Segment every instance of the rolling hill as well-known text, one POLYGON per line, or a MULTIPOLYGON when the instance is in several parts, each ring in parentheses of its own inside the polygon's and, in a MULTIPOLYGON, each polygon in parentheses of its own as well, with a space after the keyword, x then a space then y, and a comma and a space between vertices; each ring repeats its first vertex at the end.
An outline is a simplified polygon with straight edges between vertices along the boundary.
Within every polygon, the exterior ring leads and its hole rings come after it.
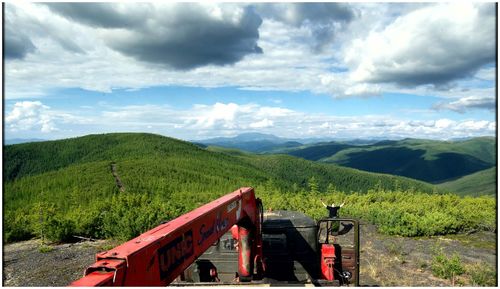
POLYGON ((492 167, 492 168, 480 171, 460 178, 456 180, 451 181, 439 184, 438 186, 443 189, 460 195, 469 195, 473 196, 488 195, 496 195, 497 185, 496 167, 492 167))
MULTIPOLYGON (((193 141, 191 142, 208 146, 216 146, 226 148, 232 148, 254 153, 263 154, 286 153, 288 152, 302 149, 312 145, 332 142, 332 138, 284 138, 269 134, 255 133, 243 133, 233 137, 221 137, 203 140, 193 141)), ((341 143, 348 145, 371 144, 378 142, 376 140, 356 139, 351 140, 346 140, 341 143)))
POLYGON ((494 137, 481 137, 462 141, 455 141, 451 142, 430 140, 408 139, 397 141, 384 141, 369 145, 360 145, 356 146, 339 143, 332 143, 312 145, 287 152, 289 154, 311 160, 341 165, 366 171, 398 175, 433 183, 439 183, 465 176, 478 171, 490 168, 496 165, 495 144, 494 137))
POLYGON ((297 149, 288 151, 288 154, 294 156, 302 158, 309 160, 317 161, 331 156, 336 154, 336 153, 349 148, 354 148, 357 146, 342 143, 332 142, 323 143, 307 146, 297 149))
POLYGON ((374 174, 332 165, 316 163, 284 155, 253 155, 229 149, 201 148, 191 143, 157 135, 149 134, 125 134, 116 134, 92 135, 77 138, 53 141, 5 146, 5 156, 4 177, 9 181, 53 171, 80 164, 106 161, 120 163, 120 161, 152 161, 157 167, 161 161, 166 162, 165 167, 172 165, 167 162, 174 160, 184 160, 183 164, 175 164, 179 169, 192 164, 191 170, 197 170, 201 173, 208 174, 216 174, 220 171, 224 179, 229 179, 233 176, 240 176, 252 181, 274 179, 286 188, 290 188, 293 183, 305 185, 308 178, 314 176, 318 179, 320 188, 325 188, 330 183, 334 183, 339 190, 346 191, 352 190, 365 191, 371 186, 358 186, 354 189, 348 186, 342 186, 342 177, 346 176, 357 181, 372 179, 372 186, 381 181, 389 189, 395 185, 418 188, 424 191, 433 191, 432 185, 410 179, 378 174, 374 174), (288 172, 292 166, 302 172, 300 177, 293 177, 288 172))
MULTIPOLYGON (((381 139, 347 139, 335 142, 330 138, 284 138, 269 134, 255 133, 244 133, 233 137, 221 137, 209 139, 193 141, 191 142, 204 146, 214 146, 237 149, 249 152, 261 154, 266 154, 285 153, 292 152, 291 155, 295 155, 294 152, 303 149, 308 152, 310 146, 314 147, 320 145, 324 145, 329 146, 337 144, 347 147, 362 145, 368 145, 376 143, 381 139)), ((316 161, 317 157, 310 158, 307 156, 303 158, 316 161)), ((330 154, 324 156, 331 156, 331 152, 330 154)))
POLYGON ((232 148, 255 153, 267 152, 289 148, 293 148, 302 146, 302 143, 288 139, 278 137, 270 134, 254 133, 246 133, 233 137, 224 137, 195 141, 195 143, 206 145, 216 146, 226 148, 232 148))
POLYGON ((309 160, 340 165, 365 171, 403 176, 436 184, 449 181, 486 169, 496 166, 496 159, 495 150, 496 142, 494 137, 482 137, 449 141, 426 140, 416 139, 390 140, 353 140, 318 142, 313 139, 297 140, 281 138, 273 135, 254 133, 249 133, 230 138, 218 138, 200 141, 204 145, 216 146, 237 149, 260 154, 286 154, 309 160))
POLYGON ((435 192, 437 188, 429 184, 406 178, 370 173, 334 165, 318 163, 284 155, 256 155, 210 148, 205 149, 191 143, 152 134, 126 133, 92 135, 71 139, 4 146, 4 231, 6 240, 26 239, 41 232, 51 232, 59 236, 67 232, 75 232, 84 236, 129 238, 138 234, 161 220, 175 217, 196 207, 242 186, 253 186, 261 197, 266 198, 267 193, 296 194, 314 189, 320 192, 329 191, 331 197, 336 192, 366 192, 370 190, 413 190, 423 192, 435 192), (116 185, 111 167, 114 167, 125 189, 122 193, 116 185))
POLYGON ((23 143, 34 142, 47 141, 43 139, 31 138, 26 139, 20 138, 14 138, 12 139, 4 139, 4 143, 5 145, 18 144, 23 143))

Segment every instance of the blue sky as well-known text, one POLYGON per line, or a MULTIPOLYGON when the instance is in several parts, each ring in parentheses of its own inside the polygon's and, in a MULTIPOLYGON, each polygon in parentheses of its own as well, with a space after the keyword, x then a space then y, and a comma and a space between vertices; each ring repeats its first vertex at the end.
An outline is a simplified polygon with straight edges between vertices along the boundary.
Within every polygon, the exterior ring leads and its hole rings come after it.
POLYGON ((441 139, 494 135, 496 124, 495 66, 495 20, 494 5, 490 3, 364 4, 325 3, 207 4, 57 3, 51 4, 27 3, 7 3, 5 15, 5 56, 4 132, 6 139, 19 138, 57 139, 95 133, 132 131, 151 132, 183 139, 194 140, 256 131, 285 137, 376 138, 398 138, 411 137, 441 139))

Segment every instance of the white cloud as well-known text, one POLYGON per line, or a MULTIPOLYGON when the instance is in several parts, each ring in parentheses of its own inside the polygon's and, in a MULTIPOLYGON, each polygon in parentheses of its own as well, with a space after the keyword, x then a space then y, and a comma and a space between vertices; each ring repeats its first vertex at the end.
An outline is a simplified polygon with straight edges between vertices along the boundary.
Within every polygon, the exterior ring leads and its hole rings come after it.
POLYGON ((365 83, 361 83, 363 84, 353 84, 352 86, 345 89, 344 94, 346 96, 376 96, 381 95, 381 91, 380 86, 376 85, 372 85, 365 83))
POLYGON ((496 77, 496 68, 494 67, 491 67, 487 68, 483 68, 479 70, 478 71, 475 76, 477 78, 481 80, 488 81, 495 81, 496 77))
MULTIPOLYGON (((260 37, 258 43, 264 50, 265 54, 250 54, 234 65, 218 66, 208 65, 187 71, 178 71, 151 64, 146 64, 125 56, 107 47, 104 42, 106 34, 97 28, 69 21, 51 12, 43 5, 29 3, 18 9, 24 13, 21 23, 36 22, 43 22, 47 26, 65 27, 68 31, 62 35, 78 35, 76 42, 86 53, 75 54, 56 44, 49 35, 30 35, 37 50, 27 55, 23 61, 7 61, 5 79, 6 89, 5 97, 9 99, 31 97, 37 96, 42 97, 53 88, 72 88, 77 87, 89 90, 108 93, 117 88, 129 88, 133 89, 164 85, 173 85, 203 87, 235 86, 250 89, 260 89, 294 91, 311 90, 322 93, 318 75, 327 70, 330 64, 321 62, 323 56, 315 55, 304 41, 297 43, 293 39, 306 37, 305 32, 296 29, 292 31, 284 24, 271 21, 264 22, 259 30, 260 37), (45 15, 41 20, 36 15, 45 15)), ((18 4, 14 3, 7 6, 8 8, 18 4)))
POLYGON ((387 82, 409 87, 427 84, 439 86, 461 78, 470 76, 485 64, 494 63, 495 49, 495 23, 494 4, 490 3, 444 3, 418 9, 400 17, 380 31, 373 29, 366 38, 356 39, 349 45, 345 47, 345 61, 354 68, 351 74, 352 80, 382 83, 387 82))
POLYGON ((294 28, 299 29, 307 33, 308 43, 316 53, 320 53, 327 49, 334 40, 336 35, 344 30, 347 25, 356 18, 356 12, 354 6, 344 3, 260 3, 256 5, 257 11, 265 18, 281 22, 294 28))
POLYGON ((263 128, 272 127, 274 122, 266 118, 260 121, 252 123, 248 126, 251 128, 256 128, 254 129, 263 128))
POLYGON ((53 122, 52 116, 50 115, 48 106, 44 105, 39 101, 24 101, 20 102, 16 102, 11 112, 7 114, 5 120, 7 127, 10 131, 31 130, 37 130, 45 133, 49 133, 57 130, 53 122))
POLYGON ((273 127, 275 123, 287 118, 292 115, 297 113, 286 108, 262 106, 252 103, 245 104, 227 103, 216 103, 212 105, 194 105, 192 110, 182 112, 184 116, 184 122, 187 128, 197 130, 199 135, 208 134, 212 135, 217 132, 221 134, 235 132, 240 130, 257 129, 261 129, 273 127))
POLYGON ((434 109, 438 110, 445 109, 451 110, 456 112, 463 113, 471 109, 482 109, 489 110, 493 112, 496 108, 496 102, 495 98, 491 97, 475 96, 467 96, 454 101, 446 102, 441 102, 435 105, 434 109))
MULTIPOLYGON (((425 73, 432 73, 433 64, 446 64, 435 66, 450 71, 468 72, 479 57, 494 57, 487 52, 495 42, 495 36, 490 39, 492 15, 487 11, 491 4, 459 4, 472 7, 463 11, 452 4, 351 4, 345 7, 332 5, 334 9, 351 16, 340 20, 326 13, 298 5, 283 5, 283 11, 292 11, 278 17, 262 16, 264 20, 259 27, 257 45, 263 49, 263 54, 250 53, 234 64, 225 66, 207 65, 187 71, 177 71, 128 57, 106 46, 110 33, 121 39, 120 29, 106 29, 67 19, 52 11, 43 4, 13 2, 6 5, 6 15, 16 23, 16 30, 27 36, 36 48, 22 59, 10 60, 5 63, 5 99, 41 98, 55 89, 79 87, 83 89, 108 93, 118 88, 135 89, 156 86, 170 85, 204 87, 221 87, 230 86, 256 90, 283 91, 305 91, 328 94, 335 97, 358 97, 377 96, 387 92, 397 92, 457 99, 473 95, 479 97, 494 97, 493 68, 482 68, 473 76, 479 81, 491 81, 490 87, 484 89, 484 84, 461 82, 442 90, 427 86, 401 88, 389 83, 370 83, 375 75, 386 76, 404 69, 411 79, 424 79, 425 73), (312 25, 322 23, 329 27, 340 21, 347 26, 335 31, 337 41, 328 44, 319 54, 311 51, 311 40, 315 37, 312 25), (321 19, 313 20, 316 14, 325 16, 321 19), (441 21, 448 25, 444 28, 437 24, 441 21), (453 13, 462 11, 463 15, 458 17, 453 13), (454 47, 443 55, 446 47, 454 47), (363 76, 350 78, 351 74, 363 76), (442 33, 433 33, 444 29, 442 33)), ((116 18, 96 18, 92 21, 108 21, 108 25, 129 25, 125 23, 144 22, 142 16, 148 4, 136 11, 125 4, 120 4, 116 18), (124 11, 128 16, 123 19, 124 11)), ((206 14, 213 18, 221 17, 228 23, 234 18, 235 23, 241 23, 244 4, 234 4, 238 9, 219 9, 222 3, 207 5, 206 14)), ((170 8, 154 4, 153 15, 170 8)), ((208 123, 222 123, 226 121, 212 118, 208 123)), ((160 23, 169 19, 154 19, 160 23)))
POLYGON ((455 124, 457 123, 453 121, 448 119, 440 119, 436 121, 435 122, 435 127, 439 129, 445 129, 450 127, 455 124))
POLYGON ((255 112, 256 117, 281 117, 289 115, 293 113, 293 111, 292 110, 278 107, 259 107, 255 112))
POLYGON ((353 81, 348 77, 347 73, 328 73, 319 75, 320 80, 321 84, 321 88, 323 92, 328 93, 336 98, 359 97, 368 97, 377 96, 381 95, 382 91, 381 86, 377 84, 365 83, 357 83, 353 81))
POLYGON ((209 138, 219 136, 232 136, 245 132, 257 131, 291 138, 314 137, 351 138, 405 138, 403 137, 442 139, 488 135, 495 135, 496 121, 476 120, 453 120, 445 118, 422 120, 412 120, 384 115, 339 116, 317 113, 304 113, 280 107, 264 106, 252 103, 243 104, 229 103, 215 103, 211 105, 195 105, 188 109, 177 109, 164 105, 105 106, 103 111, 91 111, 84 109, 77 111, 61 112, 52 109, 38 101, 32 102, 17 102, 6 116, 6 133, 18 136, 43 138, 49 131, 51 138, 60 138, 88 134, 89 128, 93 133, 116 132, 151 132, 188 140, 209 138))
POLYGON ((212 128, 219 125, 225 128, 231 129, 236 127, 235 121, 234 121, 237 113, 248 111, 248 107, 241 107, 234 103, 222 104, 224 103, 217 103, 212 106, 200 105, 195 106, 195 110, 199 111, 200 115, 192 116, 195 121, 195 126, 201 128, 212 128))
POLYGON ((474 121, 470 120, 469 121, 465 121, 460 123, 457 127, 458 129, 462 129, 468 131, 478 131, 491 130, 492 128, 492 123, 494 126, 494 122, 490 122, 485 120, 478 121, 474 121))
POLYGON ((185 139, 201 139, 219 136, 232 136, 245 132, 257 131, 290 138, 313 137, 356 138, 371 138, 375 137, 390 138, 402 138, 406 137, 417 138, 447 139, 459 137, 467 137, 487 135, 495 135, 495 122, 482 120, 453 120, 445 118, 422 120, 411 120, 383 115, 345 116, 339 116, 316 113, 304 113, 280 107, 263 106, 252 103, 245 104, 227 103, 215 103, 211 105, 195 105, 189 110, 177 110, 171 107, 150 105, 138 106, 117 107, 93 118, 94 124, 103 127, 112 125, 115 131, 148 131, 185 139), (154 128, 149 130, 148 125, 154 128))
MULTIPOLYGON (((47 133, 63 137, 91 132, 124 131, 148 131, 189 139, 233 134, 254 130, 292 137, 328 136, 339 137, 402 137, 445 138, 495 134, 495 121, 445 119, 433 110, 422 120, 376 115, 341 117, 318 113, 308 114, 285 108, 287 97, 280 97, 275 106, 265 106, 254 103, 238 104, 230 102, 199 105, 181 110, 165 105, 135 105, 112 107, 101 100, 93 110, 84 106, 58 111, 43 104, 43 98, 47 93, 66 88, 77 88, 108 93, 118 88, 137 89, 154 86, 237 87, 242 89, 323 93, 339 98, 377 96, 389 92, 402 93, 401 97, 431 96, 445 99, 434 108, 466 113, 470 109, 486 109, 490 117, 495 97, 495 70, 492 49, 495 45, 493 4, 460 3, 456 4, 391 4, 371 3, 327 6, 340 14, 331 13, 321 5, 309 7, 305 4, 275 6, 284 11, 282 15, 261 15, 263 22, 258 28, 258 35, 249 35, 264 54, 249 53, 232 65, 205 65, 186 71, 180 71, 141 61, 118 52, 108 46, 111 35, 123 40, 121 33, 135 23, 148 23, 143 16, 151 12, 156 18, 149 24, 160 23, 166 28, 171 19, 183 24, 184 18, 159 17, 161 11, 173 13, 168 6, 144 4, 140 8, 119 4, 113 17, 84 17, 79 22, 52 12, 45 4, 14 2, 5 5, 7 24, 20 34, 14 43, 21 49, 16 57, 10 57, 5 64, 5 99, 31 99, 26 102, 18 101, 5 116, 6 132, 47 133), (333 29, 322 42, 318 33, 325 27, 333 29), (310 46, 322 45, 320 52, 314 52, 310 46)), ((255 20, 258 16, 242 9, 246 4, 232 4, 222 9, 220 3, 208 5, 201 15, 212 20, 223 20, 225 26, 248 27, 243 21, 246 12, 255 20)), ((165 31, 154 31, 163 36, 165 31)), ((76 11, 78 17, 85 13, 76 11)))

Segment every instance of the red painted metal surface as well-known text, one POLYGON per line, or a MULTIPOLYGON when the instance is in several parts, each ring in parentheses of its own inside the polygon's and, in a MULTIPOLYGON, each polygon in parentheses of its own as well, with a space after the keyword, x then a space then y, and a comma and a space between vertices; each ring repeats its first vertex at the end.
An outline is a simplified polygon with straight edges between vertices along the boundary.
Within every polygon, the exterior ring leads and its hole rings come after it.
POLYGON ((330 280, 328 281, 333 281, 334 279, 334 274, 335 252, 335 248, 333 244, 322 244, 321 247, 321 271, 323 279, 330 280))
POLYGON ((113 286, 113 282, 114 272, 106 272, 95 271, 85 276, 85 279, 83 278, 72 283, 71 286, 113 286), (92 284, 93 285, 88 285, 88 284, 92 284))
MULTIPOLYGON (((83 278, 72 283, 71 286, 151 286, 168 285, 213 244, 219 238, 235 224, 239 224, 239 240, 244 239, 243 235, 252 237, 261 233, 254 230, 260 228, 260 214, 253 188, 245 187, 198 208, 167 223, 161 225, 111 250, 96 255, 96 262, 86 270, 86 274, 83 278)), ((248 253, 240 254, 239 263, 241 267, 240 276, 252 276, 253 258, 246 259, 247 255, 252 256, 261 254, 262 244, 257 244, 261 239, 254 240, 250 238, 246 244, 240 244, 240 250, 248 253), (249 244, 248 249, 241 249, 249 244)))

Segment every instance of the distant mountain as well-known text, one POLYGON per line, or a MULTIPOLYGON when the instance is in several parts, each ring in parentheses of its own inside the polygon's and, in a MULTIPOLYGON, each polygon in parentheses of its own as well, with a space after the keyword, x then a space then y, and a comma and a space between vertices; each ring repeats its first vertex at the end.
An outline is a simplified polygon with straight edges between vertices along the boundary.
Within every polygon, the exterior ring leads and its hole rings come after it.
POLYGON ((37 142, 45 141, 47 140, 34 138, 26 139, 19 138, 15 138, 13 139, 4 139, 4 143, 5 145, 18 144, 22 143, 37 142))
POLYGON ((249 142, 257 142, 264 141, 272 143, 282 143, 288 141, 288 139, 278 137, 270 134, 256 133, 244 133, 238 135, 234 137, 219 137, 210 139, 195 141, 197 142, 207 144, 226 143, 249 142))
POLYGON ((247 133, 228 138, 218 138, 196 141, 203 146, 215 146, 230 149, 237 149, 253 153, 266 154, 287 154, 313 161, 329 163, 371 172, 390 174, 407 177, 437 184, 462 177, 483 170, 496 166, 496 139, 492 137, 467 138, 458 140, 446 141, 415 139, 408 138, 397 140, 371 139, 337 140, 322 141, 314 143, 308 143, 314 139, 293 139, 283 138, 268 134, 254 133, 247 133))
POLYGON ((356 147, 355 145, 351 145, 342 143, 334 142, 330 142, 326 143, 321 143, 308 146, 294 150, 289 151, 288 154, 294 156, 303 158, 309 160, 317 161, 321 159, 329 157, 344 149, 356 147))
POLYGON ((345 144, 354 145, 369 145, 374 144, 381 141, 380 139, 352 139, 354 140, 349 140, 339 141, 345 144))
POLYGON ((234 137, 220 137, 202 140, 191 141, 196 144, 217 146, 227 148, 233 148, 255 153, 288 153, 293 147, 298 149, 305 146, 335 142, 341 143, 343 145, 352 145, 352 146, 373 144, 382 140, 380 139, 349 139, 335 140, 332 138, 284 138, 269 134, 258 133, 246 133, 240 134, 234 137))
POLYGON ((234 142, 218 142, 210 144, 202 143, 205 145, 209 145, 227 148, 237 149, 245 151, 254 153, 258 153, 278 150, 280 151, 287 148, 300 146, 303 144, 291 142, 277 143, 271 141, 263 140, 261 141, 234 142))
POLYGON ((488 169, 477 172, 460 178, 455 180, 439 184, 438 186, 446 191, 449 191, 461 195, 469 195, 473 196, 488 195, 495 195, 497 188, 497 183, 496 166, 488 169))
POLYGON ((267 152, 302 146, 302 143, 297 142, 290 139, 278 137, 270 134, 254 133, 245 133, 232 137, 221 137, 204 140, 196 141, 194 143, 221 147, 238 149, 250 152, 257 153, 267 152))
POLYGON ((335 142, 304 146, 287 152, 288 154, 311 160, 341 165, 367 171, 404 176, 429 182, 438 183, 468 175, 475 172, 496 166, 496 140, 492 137, 481 137, 458 141, 445 141, 410 139, 405 139, 397 141, 391 140, 381 141, 368 145, 352 145, 335 142))

